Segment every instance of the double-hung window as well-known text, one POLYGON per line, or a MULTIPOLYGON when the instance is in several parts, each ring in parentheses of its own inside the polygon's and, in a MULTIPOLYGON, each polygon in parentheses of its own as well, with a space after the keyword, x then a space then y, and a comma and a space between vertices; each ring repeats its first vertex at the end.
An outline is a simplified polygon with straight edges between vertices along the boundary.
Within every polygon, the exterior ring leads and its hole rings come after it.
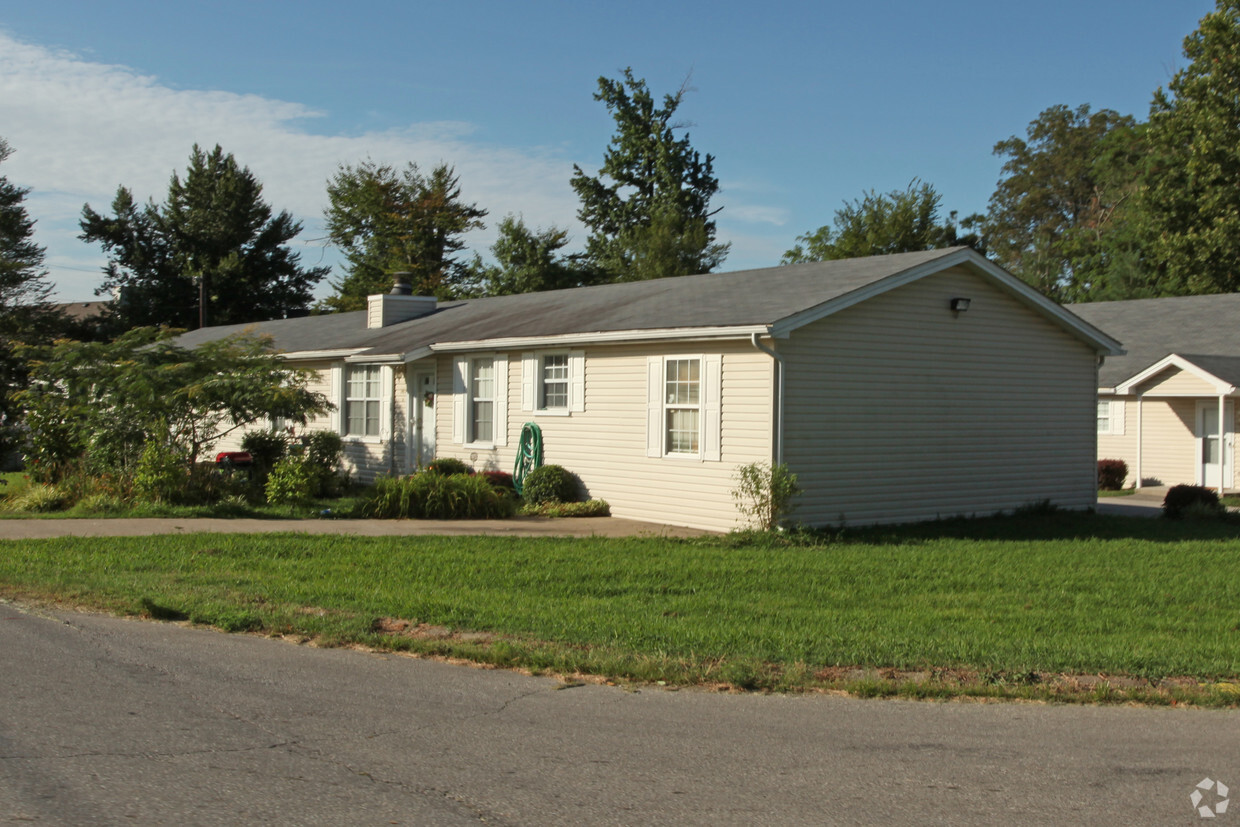
POLYGON ((489 449, 506 445, 508 424, 508 359, 501 353, 455 356, 453 366, 453 443, 489 449))
POLYGON ((647 407, 647 456, 721 461, 721 406, 722 356, 715 354, 685 356, 648 356, 647 407))
POLYGON ((1112 399, 1097 401, 1097 434, 1102 435, 1124 435, 1125 404, 1123 400, 1112 399))
POLYGON ((373 365, 350 365, 346 367, 345 388, 345 436, 378 437, 380 434, 380 425, 382 405, 381 367, 373 365))
POLYGON ((697 455, 699 450, 701 382, 701 363, 699 359, 669 359, 665 363, 665 417, 665 453, 670 454, 688 454, 697 455))
POLYGON ((522 410, 547 415, 567 416, 585 410, 584 386, 585 382, 585 363, 584 350, 530 352, 523 354, 521 366, 522 389, 521 402, 522 410))
POLYGON ((471 359, 469 383, 470 411, 469 441, 475 443, 493 442, 495 430, 495 359, 490 357, 471 359))

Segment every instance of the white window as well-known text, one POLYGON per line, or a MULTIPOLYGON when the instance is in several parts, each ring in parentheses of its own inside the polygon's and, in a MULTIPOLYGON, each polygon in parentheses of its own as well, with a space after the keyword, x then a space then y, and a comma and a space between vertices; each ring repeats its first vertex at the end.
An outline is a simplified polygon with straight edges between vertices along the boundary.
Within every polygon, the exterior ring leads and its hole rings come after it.
POLYGON ((1125 404, 1123 400, 1099 400, 1097 404, 1097 434, 1102 435, 1124 435, 1125 404))
POLYGON ((381 367, 373 365, 351 365, 346 367, 345 392, 345 436, 379 437, 383 396, 381 380, 381 367))
POLYGON ((551 415, 566 415, 584 411, 584 351, 551 351, 522 354, 522 410, 551 415))
POLYGON ((700 377, 701 361, 697 359, 666 359, 665 364, 665 391, 664 396, 665 454, 688 454, 697 455, 699 451, 700 421, 700 377))
POLYGON ((648 456, 688 458, 715 461, 721 458, 721 394, 722 358, 717 355, 699 356, 648 357, 648 456))
POLYGON ((507 445, 507 359, 501 354, 481 354, 479 355, 455 357, 453 369, 453 443, 489 448, 507 445))
POLYGON ((495 391, 495 367, 493 358, 479 358, 471 361, 469 386, 470 406, 469 441, 475 443, 493 441, 495 424, 494 413, 495 391))

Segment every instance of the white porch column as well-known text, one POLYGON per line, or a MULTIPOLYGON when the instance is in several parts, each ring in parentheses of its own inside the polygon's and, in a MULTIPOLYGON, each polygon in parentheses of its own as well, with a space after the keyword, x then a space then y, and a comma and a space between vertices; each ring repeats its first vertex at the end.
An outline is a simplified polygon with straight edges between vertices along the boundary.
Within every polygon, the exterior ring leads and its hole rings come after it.
POLYGON ((1225 494, 1226 486, 1226 472, 1230 465, 1227 456, 1225 439, 1226 425, 1224 418, 1225 410, 1225 396, 1221 393, 1218 397, 1218 439, 1220 468, 1219 469, 1219 483, 1218 492, 1220 497, 1225 494))
POLYGON ((1143 473, 1142 468, 1143 421, 1143 393, 1139 393, 1137 397, 1137 435, 1136 458, 1136 479, 1135 488, 1138 489, 1142 488, 1143 473))

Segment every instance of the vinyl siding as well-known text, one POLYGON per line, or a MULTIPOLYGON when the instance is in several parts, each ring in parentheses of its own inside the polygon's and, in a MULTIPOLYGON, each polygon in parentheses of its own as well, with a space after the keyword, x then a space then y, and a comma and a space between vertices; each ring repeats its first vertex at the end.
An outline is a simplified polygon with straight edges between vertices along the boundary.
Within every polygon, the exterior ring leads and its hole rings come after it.
MULTIPOLYGON (((1130 469, 1125 485, 1132 485, 1136 482, 1138 449, 1138 404, 1141 410, 1141 474, 1144 485, 1198 484, 1198 452, 1200 448, 1196 435, 1197 398, 1146 398, 1140 401, 1127 397, 1125 407, 1125 422, 1124 435, 1098 435, 1098 458, 1123 459, 1130 469)), ((1235 488, 1236 446, 1233 442, 1232 478, 1227 484, 1235 488)), ((1213 404, 1217 404, 1217 396, 1203 397, 1213 404)), ((1233 412, 1233 432, 1236 425, 1233 412)))
POLYGON ((998 512, 1045 500, 1067 508, 1091 508, 1096 497, 1096 355, 1090 347, 979 277, 955 270, 932 276, 869 300, 794 332, 780 347, 788 367, 785 458, 804 490, 795 517, 809 524, 868 524, 998 512), (967 312, 954 315, 947 306, 954 296, 968 296, 973 302, 967 312))
POLYGON ((441 356, 438 367, 437 456, 457 456, 479 469, 512 470, 523 424, 533 420, 542 429, 545 463, 562 465, 580 477, 590 497, 605 499, 616 517, 726 531, 739 526, 733 495, 735 467, 754 461, 771 460, 772 359, 745 342, 673 343, 656 346, 585 347, 584 411, 559 416, 521 410, 522 352, 508 352, 508 445, 493 449, 472 448, 452 443, 452 357, 441 356), (647 357, 722 354, 721 417, 721 461, 647 456, 647 357))
POLYGON ((1175 367, 1170 367, 1138 388, 1136 392, 1152 396, 1210 396, 1216 392, 1213 386, 1190 373, 1175 367))

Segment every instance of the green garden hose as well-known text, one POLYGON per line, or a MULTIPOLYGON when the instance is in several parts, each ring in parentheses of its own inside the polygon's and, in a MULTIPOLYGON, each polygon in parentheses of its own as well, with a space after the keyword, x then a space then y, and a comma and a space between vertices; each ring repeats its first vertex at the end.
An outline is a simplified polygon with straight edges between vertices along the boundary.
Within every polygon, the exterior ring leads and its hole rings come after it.
POLYGON ((535 422, 527 422, 523 426, 519 442, 513 474, 513 483, 518 495, 523 494, 523 484, 526 474, 543 464, 543 445, 541 429, 535 422))

